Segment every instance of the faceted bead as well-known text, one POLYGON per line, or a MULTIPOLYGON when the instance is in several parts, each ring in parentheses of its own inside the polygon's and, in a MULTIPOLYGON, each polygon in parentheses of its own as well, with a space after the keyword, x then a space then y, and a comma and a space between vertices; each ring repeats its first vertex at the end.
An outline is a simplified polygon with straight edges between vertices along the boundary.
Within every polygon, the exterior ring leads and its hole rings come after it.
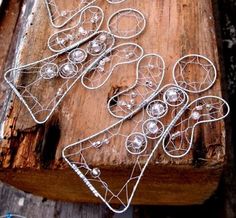
POLYGON ((166 112, 166 108, 164 104, 160 102, 157 102, 153 104, 150 109, 151 115, 155 117, 160 117, 166 112))
POLYGON ((149 121, 146 125, 148 131, 152 134, 157 134, 159 130, 159 128, 156 123, 155 121, 149 121))
POLYGON ((178 91, 174 89, 171 89, 167 90, 166 94, 166 98, 168 102, 173 103, 177 101, 178 99, 178 91))
POLYGON ((86 59, 87 55, 84 50, 80 49, 76 49, 72 51, 71 51, 69 55, 69 60, 75 63, 80 63, 84 61, 86 59))
POLYGON ((63 65, 62 64, 60 71, 60 76, 63 78, 70 78, 74 77, 77 73, 77 70, 76 65, 75 65, 71 63, 67 63, 63 65))
POLYGON ((88 52, 93 55, 97 55, 97 54, 101 53, 104 48, 104 44, 103 44, 96 40, 94 40, 90 42, 88 46, 88 52))
POLYGON ((139 135, 135 135, 132 143, 133 147, 133 148, 137 149, 141 149, 143 145, 145 142, 145 140, 143 136, 139 135))
POLYGON ((40 75, 45 79, 51 79, 57 76, 58 74, 58 66, 56 64, 52 63, 48 63, 48 64, 43 65, 40 70, 40 75))

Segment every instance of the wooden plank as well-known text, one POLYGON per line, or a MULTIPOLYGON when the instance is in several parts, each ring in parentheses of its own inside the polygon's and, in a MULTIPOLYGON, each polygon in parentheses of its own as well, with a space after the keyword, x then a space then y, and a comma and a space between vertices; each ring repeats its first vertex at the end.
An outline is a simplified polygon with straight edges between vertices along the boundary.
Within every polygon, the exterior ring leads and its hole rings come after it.
MULTIPOLYGON (((88 91, 79 84, 74 87, 61 104, 49 121, 44 125, 35 125, 24 107, 14 95, 5 128, 6 138, 2 143, 1 154, 1 164, 0 179, 23 190, 55 199, 75 201, 97 201, 81 183, 78 177, 67 168, 61 157, 61 152, 64 145, 68 144, 97 132, 110 124, 114 121, 104 109, 110 94, 118 87, 123 89, 132 83, 135 76, 134 65, 129 66, 125 65, 116 70, 106 85, 98 91, 88 91), (125 72, 131 72, 128 78, 125 72)), ((156 52, 163 56, 167 65, 165 82, 171 82, 171 72, 174 62, 180 57, 189 53, 198 53, 208 56, 215 64, 219 74, 216 84, 207 94, 221 95, 220 74, 212 5, 210 0, 178 0, 163 1, 163 0, 147 1, 126 1, 121 7, 135 7, 144 13, 149 23, 144 34, 133 40, 143 46, 147 53, 156 52)), ((182 160, 173 161, 160 153, 159 165, 152 163, 145 175, 133 203, 152 204, 196 204, 201 203, 209 197, 217 187, 224 162, 225 151, 224 122, 219 122, 211 125, 214 130, 214 135, 207 134, 208 128, 200 127, 202 134, 198 138, 191 154, 182 160), (153 183, 151 190, 149 184, 153 183)), ((31 15, 27 20, 22 19, 20 24, 22 28, 18 35, 22 40, 17 45, 19 50, 16 63, 28 63, 42 58, 51 53, 46 48, 46 42, 48 37, 54 30, 50 27, 46 10, 41 1, 26 1, 23 19, 31 15)), ((108 180, 112 178, 114 184, 118 184, 122 179, 118 173, 113 173, 115 168, 125 173, 124 167, 125 165, 126 155, 120 155, 121 164, 117 167, 115 157, 108 154, 104 151, 103 159, 88 154, 91 163, 101 167, 106 166, 104 173, 108 180)), ((98 1, 98 5, 105 9, 107 17, 119 8, 119 5, 109 5, 104 1, 98 1)), ((45 95, 51 94, 42 90, 43 86, 41 92, 45 95)), ((122 144, 117 150, 124 149, 122 144)))

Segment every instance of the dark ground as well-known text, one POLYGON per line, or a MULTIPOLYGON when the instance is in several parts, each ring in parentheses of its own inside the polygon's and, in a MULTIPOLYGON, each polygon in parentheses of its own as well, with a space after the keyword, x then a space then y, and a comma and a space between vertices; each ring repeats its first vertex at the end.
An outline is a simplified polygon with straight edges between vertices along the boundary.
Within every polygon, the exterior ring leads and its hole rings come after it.
POLYGON ((154 218, 206 218, 236 218, 236 150, 235 146, 236 138, 236 134, 230 134, 236 132, 236 77, 236 0, 219 0, 215 2, 216 10, 216 19, 219 23, 216 26, 219 40, 219 48, 221 55, 221 62, 224 78, 222 78, 224 86, 224 97, 229 101, 231 109, 230 117, 227 121, 227 134, 228 138, 227 147, 227 164, 219 187, 215 194, 204 204, 199 206, 185 206, 181 207, 165 206, 137 206, 131 207, 127 213, 118 216, 113 214, 103 205, 76 204, 57 202, 51 201, 20 192, 12 188, 0 184, 0 216, 9 211, 30 217, 54 217, 58 218, 71 217, 86 217, 91 218, 95 217, 99 218, 106 217, 115 217, 154 218), (3 196, 7 196, 7 198, 3 198, 3 196))

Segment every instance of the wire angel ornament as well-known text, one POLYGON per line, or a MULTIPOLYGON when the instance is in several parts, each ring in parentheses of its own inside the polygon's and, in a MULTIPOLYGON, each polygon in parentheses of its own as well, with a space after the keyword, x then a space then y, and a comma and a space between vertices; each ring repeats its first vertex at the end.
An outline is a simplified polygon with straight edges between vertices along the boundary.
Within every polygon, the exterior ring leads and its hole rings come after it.
MULTIPOLYGON (((113 211, 117 213, 124 212, 129 206, 143 174, 148 164, 155 155, 156 150, 160 144, 163 138, 174 124, 177 116, 182 113, 188 102, 188 95, 178 87, 174 85, 166 85, 147 101, 127 116, 100 132, 90 137, 65 147, 63 151, 63 158, 82 179, 91 191, 98 197, 113 211), (125 157, 125 162, 130 165, 130 170, 124 178, 124 181, 117 187, 112 187, 109 180, 103 173, 103 169, 96 165, 93 166, 92 154, 96 156, 102 156, 105 150, 110 154, 110 159, 116 159, 117 165, 122 165, 121 156, 125 157), (173 90, 177 93, 176 104, 173 104, 174 99, 165 98, 169 90, 173 90), (118 203, 123 207, 119 209, 114 208, 111 203, 118 203), (147 109, 143 108, 149 103, 147 109), (166 119, 166 117, 171 117, 171 119, 166 119), (169 105, 167 101, 172 102, 169 105)), ((119 174, 119 171, 113 173, 119 174)))
POLYGON ((62 52, 36 62, 16 68, 7 71, 4 76, 7 82, 28 110, 36 123, 42 123, 46 122, 55 109, 77 81, 80 79, 83 74, 89 71, 102 59, 106 52, 109 52, 113 46, 115 41, 114 37, 110 33, 103 31, 97 33, 92 39, 79 47, 75 47, 73 50, 66 52, 62 52), (47 91, 48 95, 42 95, 46 89, 47 91))

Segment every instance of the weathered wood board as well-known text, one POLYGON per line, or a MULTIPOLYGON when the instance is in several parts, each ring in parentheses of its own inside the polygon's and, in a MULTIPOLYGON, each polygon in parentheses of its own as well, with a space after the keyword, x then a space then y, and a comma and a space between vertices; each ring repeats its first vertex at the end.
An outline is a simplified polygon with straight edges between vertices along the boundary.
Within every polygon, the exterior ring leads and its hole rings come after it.
MULTIPOLYGON (((0 176, 1 180, 25 191, 53 199, 67 200, 77 202, 94 202, 98 201, 82 183, 78 177, 65 165, 60 154, 64 146, 97 132, 115 121, 106 111, 107 100, 116 88, 124 89, 133 83, 135 76, 135 65, 126 65, 116 69, 107 83, 98 91, 89 91, 77 83, 63 101, 47 123, 43 125, 36 125, 31 118, 27 110, 19 101, 16 96, 12 94, 12 100, 8 105, 8 112, 5 124, 5 137, 0 148, 0 176)), ((218 74, 217 82, 211 90, 203 94, 212 94, 221 96, 220 71, 212 5, 211 0, 170 0, 140 1, 128 0, 119 5, 110 5, 105 1, 99 0, 96 4, 103 8, 107 17, 119 8, 133 7, 143 12, 148 22, 145 32, 140 36, 132 41, 142 45, 146 53, 154 52, 162 55, 166 63, 166 72, 165 83, 172 82, 171 74, 172 68, 176 60, 185 54, 194 53, 205 55, 215 63, 218 74)), ((216 189, 224 163, 225 151, 224 122, 210 124, 210 128, 214 129, 214 134, 208 134, 209 126, 200 128, 199 134, 191 152, 186 158, 174 161, 160 153, 159 164, 152 162, 141 182, 139 189, 134 199, 134 203, 147 204, 199 204, 208 198, 216 189)), ((24 1, 24 9, 18 22, 14 38, 16 54, 13 63, 26 64, 52 54, 47 48, 47 38, 55 31, 50 25, 45 6, 43 1, 24 1)), ((109 154, 104 151, 103 159, 87 154, 93 165, 101 167, 106 166, 104 174, 108 181, 119 184, 122 179, 122 174, 132 163, 127 164, 127 159, 124 152, 120 153, 119 159, 116 159, 116 155, 109 154)), ((41 94, 46 96, 51 94, 42 86, 41 94)), ((121 145, 117 150, 125 148, 121 145)), ((71 4, 77 2, 73 0, 71 4)))

